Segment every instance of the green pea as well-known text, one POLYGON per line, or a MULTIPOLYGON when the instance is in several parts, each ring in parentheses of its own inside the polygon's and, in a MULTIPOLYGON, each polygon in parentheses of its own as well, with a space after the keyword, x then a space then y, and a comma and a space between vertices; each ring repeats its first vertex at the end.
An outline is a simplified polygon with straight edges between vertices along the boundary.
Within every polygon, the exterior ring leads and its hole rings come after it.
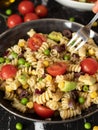
POLYGON ((23 127, 22 123, 18 123, 20 122, 16 123, 16 129, 18 130, 22 130, 23 128, 23 127))
POLYGON ((0 63, 4 63, 5 59, 2 57, 0 57, 0 63))
POLYGON ((12 14, 12 10, 11 9, 8 9, 4 12, 8 15, 11 15, 12 14))
POLYGON ((25 105, 27 104, 28 100, 27 98, 22 98, 21 101, 22 104, 25 105))
POLYGON ((64 60, 69 60, 70 58, 70 56, 69 55, 65 55, 64 58, 64 60))
POLYGON ((79 97, 79 99, 78 100, 80 104, 83 104, 85 102, 85 98, 83 97, 79 97))
POLYGON ((17 58, 18 56, 18 54, 14 52, 11 53, 11 54, 13 58, 17 58))
POLYGON ((91 124, 88 122, 87 121, 84 125, 84 128, 87 129, 91 129, 91 124))
POLYGON ((69 21, 74 22, 75 20, 75 18, 74 17, 70 17, 69 20, 69 21))
POLYGON ((88 89, 88 85, 84 85, 83 87, 83 91, 86 91, 84 92, 88 91, 89 87, 88 89))
POLYGON ((19 58, 18 61, 19 66, 20 65, 24 65, 26 61, 25 60, 24 58, 19 58))
POLYGON ((44 51, 45 56, 46 55, 50 55, 50 51, 51 50, 47 49, 45 50, 44 51))

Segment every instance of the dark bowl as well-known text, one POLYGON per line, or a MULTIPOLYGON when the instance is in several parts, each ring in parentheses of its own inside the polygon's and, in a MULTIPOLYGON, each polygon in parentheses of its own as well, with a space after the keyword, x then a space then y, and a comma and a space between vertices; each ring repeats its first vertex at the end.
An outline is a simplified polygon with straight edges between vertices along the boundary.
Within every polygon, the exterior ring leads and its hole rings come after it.
MULTIPOLYGON (((1 54, 9 47, 17 43, 18 39, 22 38, 26 38, 26 33, 32 28, 38 32, 47 33, 48 33, 54 30, 55 31, 61 31, 65 29, 66 28, 71 29, 73 31, 77 31, 82 25, 79 24, 74 22, 70 22, 66 20, 58 19, 43 19, 39 20, 27 22, 15 27, 15 28, 7 30, 7 31, 0 35, 0 54, 1 54)), ((63 120, 56 118, 52 119, 52 121, 40 120, 36 115, 26 114, 21 113, 15 109, 13 108, 12 107, 8 100, 3 99, 3 94, 4 93, 0 92, 0 103, 1 107, 2 107, 9 112, 15 115, 25 119, 28 120, 36 122, 36 121, 38 122, 39 121, 45 123, 63 123, 75 121, 89 116, 94 113, 97 112, 98 105, 94 105, 90 107, 86 110, 79 116, 74 117, 69 119, 63 120)), ((93 37, 97 45, 98 43, 98 34, 91 30, 91 37, 93 37)))

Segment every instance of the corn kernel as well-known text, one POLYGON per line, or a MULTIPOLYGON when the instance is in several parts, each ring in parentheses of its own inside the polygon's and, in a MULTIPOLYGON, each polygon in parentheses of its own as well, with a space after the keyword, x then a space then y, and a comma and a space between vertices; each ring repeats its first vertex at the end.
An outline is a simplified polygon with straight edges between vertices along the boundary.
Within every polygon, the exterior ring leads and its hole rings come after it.
POLYGON ((6 91, 9 92, 13 91, 14 90, 10 87, 12 86, 7 85, 9 86, 6 86, 6 91))
POLYGON ((59 82, 58 86, 60 89, 61 90, 64 88, 65 82, 61 81, 62 82, 59 82))
POLYGON ((45 66, 45 67, 49 66, 49 62, 48 61, 44 61, 43 63, 45 66))
POLYGON ((32 75, 37 75, 37 74, 36 70, 32 70, 32 75))
POLYGON ((23 47, 25 46, 26 41, 24 39, 20 39, 18 43, 18 46, 23 47))
POLYGON ((92 98, 96 98, 98 95, 96 91, 92 92, 90 94, 91 99, 92 98))
POLYGON ((29 109, 33 108, 33 102, 31 101, 26 104, 26 105, 29 109))
POLYGON ((94 126, 93 129, 94 130, 98 130, 98 126, 94 126))
POLYGON ((22 86, 25 90, 26 89, 30 86, 27 84, 26 84, 22 86))
POLYGON ((94 49, 89 49, 88 51, 89 55, 94 55, 95 53, 94 49))
POLYGON ((94 27, 98 26, 98 22, 96 21, 95 21, 92 26, 94 27))
POLYGON ((45 79, 48 81, 52 81, 52 76, 51 75, 47 75, 45 79))

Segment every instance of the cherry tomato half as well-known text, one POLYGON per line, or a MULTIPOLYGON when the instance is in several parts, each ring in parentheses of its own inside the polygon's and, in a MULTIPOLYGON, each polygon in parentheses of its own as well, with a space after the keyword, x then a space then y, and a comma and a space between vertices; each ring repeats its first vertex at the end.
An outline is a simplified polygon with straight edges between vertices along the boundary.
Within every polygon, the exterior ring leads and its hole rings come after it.
POLYGON ((22 19, 20 15, 16 14, 12 14, 14 15, 10 15, 7 20, 7 25, 9 28, 16 27, 14 26, 18 25, 22 23, 22 19))
POLYGON ((48 118, 52 116, 53 116, 54 112, 54 111, 49 108, 46 107, 36 103, 34 103, 34 110, 36 113, 37 114, 41 117, 44 118, 48 118))
POLYGON ((95 59, 91 58, 87 58, 83 60, 82 60, 80 64, 81 66, 82 71, 91 75, 95 74, 97 72, 98 68, 98 63, 95 59))
POLYGON ((9 64, 5 64, 7 65, 2 66, 1 71, 1 75, 3 79, 6 79, 15 77, 17 70, 17 68, 13 65, 9 64))
POLYGON ((24 22, 25 22, 38 19, 39 17, 34 13, 27 13, 24 17, 24 22))
POLYGON ((48 67, 46 68, 48 69, 46 69, 49 74, 53 76, 61 75, 65 73, 67 68, 66 64, 63 62, 59 62, 55 63, 51 65, 48 67))
POLYGON ((34 51, 38 50, 42 44, 42 42, 46 41, 46 39, 44 35, 36 33, 37 34, 35 34, 31 37, 28 39, 27 44, 28 42, 28 47, 32 49, 34 51))
POLYGON ((46 6, 42 5, 39 5, 35 7, 35 13, 40 17, 46 17, 48 13, 48 10, 46 6))
POLYGON ((34 11, 34 6, 33 2, 29 1, 23 1, 19 3, 18 7, 18 11, 23 15, 25 15, 26 14, 34 11))

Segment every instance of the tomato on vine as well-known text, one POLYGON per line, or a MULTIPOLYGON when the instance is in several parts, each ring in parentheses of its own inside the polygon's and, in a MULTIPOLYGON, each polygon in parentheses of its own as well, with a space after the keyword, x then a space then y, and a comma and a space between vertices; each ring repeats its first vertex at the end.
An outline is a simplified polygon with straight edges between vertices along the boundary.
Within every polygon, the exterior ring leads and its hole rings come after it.
POLYGON ((27 13, 24 17, 24 22, 25 22, 38 19, 40 18, 34 13, 27 13))
POLYGON ((46 6, 42 5, 39 5, 35 7, 35 13, 40 17, 46 17, 48 13, 48 8, 46 6))
POLYGON ((28 14, 26 13, 34 12, 34 6, 33 2, 32 2, 28 0, 29 1, 23 1, 19 3, 18 7, 18 11, 23 15, 28 14))
POLYGON ((7 19, 7 26, 10 28, 15 27, 17 25, 21 24, 23 20, 22 19, 20 15, 16 14, 14 14, 10 15, 7 19))

